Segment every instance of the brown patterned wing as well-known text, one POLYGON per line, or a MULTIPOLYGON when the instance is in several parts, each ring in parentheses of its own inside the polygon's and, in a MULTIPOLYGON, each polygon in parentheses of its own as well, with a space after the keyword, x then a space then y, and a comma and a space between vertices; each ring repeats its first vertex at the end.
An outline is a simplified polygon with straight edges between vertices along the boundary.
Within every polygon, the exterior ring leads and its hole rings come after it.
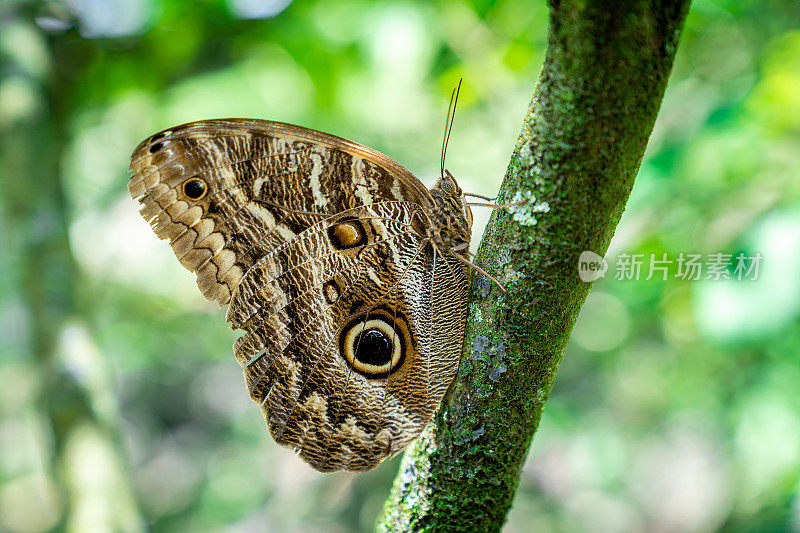
POLYGON ((233 296, 229 317, 247 331, 233 349, 243 367, 252 399, 260 404, 273 437, 280 444, 291 447, 317 471, 369 470, 416 438, 429 421, 456 372, 462 343, 468 273, 450 256, 442 256, 411 228, 415 214, 410 205, 387 202, 348 212, 308 230, 284 250, 256 265, 241 282, 249 288, 233 296), (346 245, 335 236, 352 230, 353 240, 346 245), (316 251, 312 259, 282 263, 288 257, 307 257, 316 251))
POLYGON ((207 298, 229 305, 227 317, 233 327, 247 331, 233 347, 253 399, 260 404, 275 441, 292 448, 313 467, 323 471, 372 469, 383 459, 402 450, 426 426, 457 370, 463 336, 468 271, 448 253, 441 254, 419 227, 427 222, 432 198, 419 181, 391 159, 356 143, 296 126, 271 122, 235 119, 195 122, 158 133, 141 144, 132 155, 130 191, 143 204, 141 211, 160 238, 169 240, 182 265, 197 273, 199 287, 207 298))

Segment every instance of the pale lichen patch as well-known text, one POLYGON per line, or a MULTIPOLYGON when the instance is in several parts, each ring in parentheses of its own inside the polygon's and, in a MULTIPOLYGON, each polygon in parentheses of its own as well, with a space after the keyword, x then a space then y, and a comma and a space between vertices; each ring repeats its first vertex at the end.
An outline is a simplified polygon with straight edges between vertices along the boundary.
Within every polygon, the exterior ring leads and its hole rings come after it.
POLYGON ((519 204, 509 208, 509 212, 511 213, 514 220, 520 224, 527 226, 535 226, 538 222, 537 216, 550 211, 550 206, 548 202, 538 201, 536 197, 530 190, 523 193, 518 191, 512 199, 510 203, 515 204, 519 204))

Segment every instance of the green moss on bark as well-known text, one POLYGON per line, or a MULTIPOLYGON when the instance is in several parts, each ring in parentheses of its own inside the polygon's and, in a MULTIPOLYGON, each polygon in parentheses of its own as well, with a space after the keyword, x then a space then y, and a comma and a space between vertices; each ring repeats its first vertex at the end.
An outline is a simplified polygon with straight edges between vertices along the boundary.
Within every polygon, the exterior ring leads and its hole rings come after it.
POLYGON ((551 1, 548 53, 501 189, 500 202, 522 197, 531 199, 525 206, 495 211, 479 248, 478 263, 502 281, 510 292, 505 295, 479 275, 474 279, 463 359, 449 401, 441 408, 435 420, 405 456, 377 529, 383 531, 499 531, 515 495, 521 469, 575 320, 590 287, 577 276, 578 256, 587 249, 603 255, 624 209, 660 105, 689 3, 685 1, 641 2, 619 4, 596 1, 551 1))

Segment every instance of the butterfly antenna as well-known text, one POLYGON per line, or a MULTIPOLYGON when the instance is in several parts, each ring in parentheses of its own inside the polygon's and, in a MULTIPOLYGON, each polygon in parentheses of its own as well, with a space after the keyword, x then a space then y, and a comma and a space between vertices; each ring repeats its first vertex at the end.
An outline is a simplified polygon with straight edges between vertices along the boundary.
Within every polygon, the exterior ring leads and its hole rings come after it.
POLYGON ((447 113, 446 118, 441 152, 440 167, 440 176, 444 179, 444 165, 446 149, 447 138, 448 132, 448 128, 450 121, 450 115, 452 108, 453 100, 455 92, 455 88, 451 94, 451 95, 447 113))
POLYGON ((440 174, 443 180, 445 171, 445 161, 447 146, 449 142, 450 134, 453 124, 454 116, 461 85, 463 80, 460 78, 458 85, 451 94, 450 102, 446 118, 442 149, 441 157, 440 174))

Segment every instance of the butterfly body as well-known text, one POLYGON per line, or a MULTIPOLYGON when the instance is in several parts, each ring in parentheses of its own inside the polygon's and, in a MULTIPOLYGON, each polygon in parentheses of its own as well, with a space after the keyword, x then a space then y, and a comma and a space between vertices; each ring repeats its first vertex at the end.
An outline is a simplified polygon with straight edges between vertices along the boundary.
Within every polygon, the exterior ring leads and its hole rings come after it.
POLYGON ((430 420, 457 371, 463 341, 469 268, 456 254, 465 255, 473 218, 459 187, 448 171, 429 191, 409 171, 383 154, 351 141, 294 125, 247 119, 198 121, 166 130, 143 141, 132 154, 130 192, 142 204, 141 213, 159 237, 169 241, 180 263, 197 274, 199 290, 209 299, 228 306, 226 320, 246 333, 235 342, 234 354, 242 366, 250 395, 261 407, 274 440, 294 450, 317 471, 368 470, 408 446, 430 420))

